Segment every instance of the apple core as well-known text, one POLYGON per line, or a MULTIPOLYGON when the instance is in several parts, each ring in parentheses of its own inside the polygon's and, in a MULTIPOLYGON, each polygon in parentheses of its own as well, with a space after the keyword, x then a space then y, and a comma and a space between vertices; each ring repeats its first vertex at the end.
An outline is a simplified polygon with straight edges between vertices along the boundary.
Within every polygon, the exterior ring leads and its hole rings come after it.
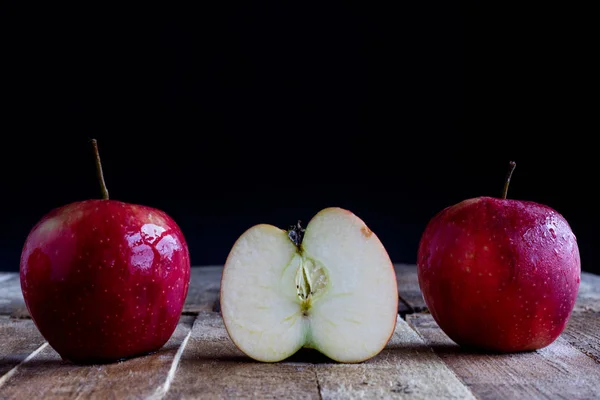
POLYGON ((298 298, 301 304, 301 309, 304 316, 308 316, 313 300, 317 298, 326 289, 328 282, 328 276, 325 267, 316 260, 310 258, 303 254, 302 245, 301 241, 303 237, 304 230, 302 229, 299 221, 297 225, 290 228, 288 232, 288 236, 292 242, 297 246, 297 253, 292 260, 291 265, 295 265, 297 270, 295 281, 298 298))
POLYGON ((317 299, 320 294, 326 289, 328 281, 324 267, 313 260, 299 256, 299 266, 296 275, 296 288, 303 313, 306 317, 314 299, 317 299))

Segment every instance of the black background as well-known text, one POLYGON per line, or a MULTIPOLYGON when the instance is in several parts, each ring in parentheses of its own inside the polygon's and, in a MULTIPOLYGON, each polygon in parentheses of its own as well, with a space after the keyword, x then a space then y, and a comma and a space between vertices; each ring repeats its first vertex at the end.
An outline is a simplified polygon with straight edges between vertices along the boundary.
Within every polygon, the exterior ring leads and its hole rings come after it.
MULTIPOLYGON (((0 269, 17 271, 21 248, 29 230, 50 209, 74 201, 99 196, 89 138, 97 137, 111 198, 162 208, 179 223, 189 243, 193 265, 223 264, 233 241, 249 226, 264 222, 284 227, 308 219, 323 207, 342 206, 358 214, 380 237, 394 262, 415 263, 418 240, 429 219, 440 209, 471 196, 500 195, 509 160, 518 162, 508 196, 547 204, 566 216, 578 238, 584 271, 600 272, 594 247, 599 219, 594 198, 595 164, 589 126, 590 103, 582 102, 574 90, 581 87, 589 53, 580 51, 572 31, 548 16, 569 19, 563 10, 476 9, 457 2, 423 2, 356 3, 252 2, 240 6, 218 2, 193 8, 60 8, 52 7, 20 9, 4 4, 2 27, 3 100, 0 269)), ((585 24, 578 24, 578 37, 584 37, 585 24)))

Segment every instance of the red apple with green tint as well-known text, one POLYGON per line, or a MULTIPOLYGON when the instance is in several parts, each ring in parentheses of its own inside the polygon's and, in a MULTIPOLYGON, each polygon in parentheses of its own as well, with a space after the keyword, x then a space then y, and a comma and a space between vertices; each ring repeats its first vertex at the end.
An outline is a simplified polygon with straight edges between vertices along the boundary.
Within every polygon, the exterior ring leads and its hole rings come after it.
POLYGON ((47 341, 64 359, 76 363, 110 362, 157 351, 166 343, 176 328, 188 290, 190 275, 190 258, 184 235, 174 220, 163 211, 145 206, 110 200, 104 183, 97 145, 93 140, 98 172, 103 191, 103 199, 76 202, 51 211, 35 225, 26 239, 22 252, 20 268, 21 287, 26 305, 36 326, 47 341))
POLYGON ((486 351, 513 352, 539 349, 551 344, 563 331, 575 304, 580 282, 580 256, 576 238, 565 218, 552 208, 533 202, 505 198, 514 165, 512 161, 502 198, 484 197, 468 199, 443 210, 433 217, 426 227, 418 248, 418 278, 424 299, 432 315, 442 330, 457 344, 486 351))

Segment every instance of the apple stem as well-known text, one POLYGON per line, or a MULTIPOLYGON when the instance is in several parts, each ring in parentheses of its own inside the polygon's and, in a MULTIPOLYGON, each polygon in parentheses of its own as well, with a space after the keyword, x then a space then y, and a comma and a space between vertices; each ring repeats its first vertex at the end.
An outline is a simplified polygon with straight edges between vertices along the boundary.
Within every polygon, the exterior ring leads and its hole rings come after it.
POLYGON ((504 199, 508 198, 507 197, 508 189, 512 175, 516 166, 516 162, 514 161, 510 161, 509 164, 509 169, 506 176, 503 192, 502 197, 504 199))
POLYGON ((97 174, 98 179, 100 183, 102 195, 102 199, 107 200, 109 199, 109 193, 104 179, 102 166, 97 143, 97 139, 91 139, 92 146, 94 151, 97 174))
POLYGON ((291 226, 288 231, 288 236, 291 241, 296 245, 299 250, 301 250, 301 246, 305 230, 301 225, 301 221, 298 221, 296 225, 291 226))

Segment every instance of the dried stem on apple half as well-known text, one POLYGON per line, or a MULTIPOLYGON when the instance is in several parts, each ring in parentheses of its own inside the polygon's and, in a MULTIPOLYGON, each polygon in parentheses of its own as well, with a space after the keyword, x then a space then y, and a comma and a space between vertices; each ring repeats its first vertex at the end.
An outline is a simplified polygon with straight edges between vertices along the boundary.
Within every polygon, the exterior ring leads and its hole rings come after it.
POLYGON ((97 143, 97 139, 91 139, 92 146, 94 151, 97 174, 98 179, 100 183, 102 195, 102 199, 107 200, 109 199, 109 193, 105 181, 103 174, 102 166, 97 143))
POLYGON ((305 230, 301 225, 301 221, 298 221, 296 225, 293 225, 289 227, 288 232, 288 236, 291 241, 295 244, 298 249, 299 254, 303 251, 301 247, 304 234, 305 230))

